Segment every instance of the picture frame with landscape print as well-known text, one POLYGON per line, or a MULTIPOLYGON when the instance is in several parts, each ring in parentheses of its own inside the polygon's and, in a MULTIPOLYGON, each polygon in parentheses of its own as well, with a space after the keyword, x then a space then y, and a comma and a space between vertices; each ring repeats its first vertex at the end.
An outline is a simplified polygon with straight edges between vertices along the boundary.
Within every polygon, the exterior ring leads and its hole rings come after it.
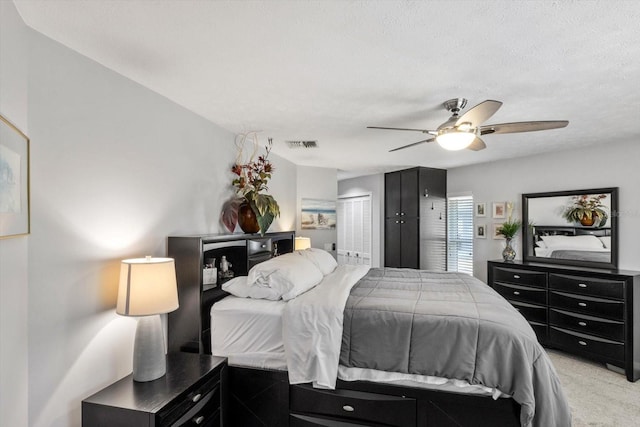
POLYGON ((30 233, 30 216, 29 172, 30 139, 7 119, 0 114, 0 239, 26 235, 30 233))
POLYGON ((301 200, 301 228, 305 230, 323 230, 335 229, 337 220, 336 207, 336 200, 304 199, 301 200))

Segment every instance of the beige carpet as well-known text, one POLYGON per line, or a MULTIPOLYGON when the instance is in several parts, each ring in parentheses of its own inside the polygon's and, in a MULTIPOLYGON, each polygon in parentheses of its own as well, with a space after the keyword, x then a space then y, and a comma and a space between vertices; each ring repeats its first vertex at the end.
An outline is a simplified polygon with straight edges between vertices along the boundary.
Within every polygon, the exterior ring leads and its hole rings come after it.
POLYGON ((573 427, 640 427, 640 380, 635 383, 628 382, 625 376, 607 369, 604 365, 595 363, 557 351, 547 349, 560 378, 572 410, 573 420, 573 427))

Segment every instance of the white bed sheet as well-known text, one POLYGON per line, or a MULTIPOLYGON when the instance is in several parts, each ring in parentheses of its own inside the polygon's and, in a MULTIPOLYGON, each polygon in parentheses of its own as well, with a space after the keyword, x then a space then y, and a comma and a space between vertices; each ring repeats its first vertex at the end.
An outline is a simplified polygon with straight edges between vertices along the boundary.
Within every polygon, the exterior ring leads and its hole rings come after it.
MULTIPOLYGON (((211 307, 211 342, 213 355, 227 357, 230 365, 263 369, 287 370, 282 330, 282 317, 286 302, 251 299, 228 296, 211 307)), ((407 374, 339 366, 338 378, 345 381, 356 381, 360 380, 462 393, 496 397, 510 397, 497 390, 479 385, 472 385, 465 381, 455 380, 438 377, 407 374)))
MULTIPOLYGON (((551 257, 554 251, 565 250, 569 250, 576 251, 580 249, 567 247, 567 248, 560 247, 548 248, 535 247, 535 255, 538 257, 551 257)), ((612 252, 607 248, 598 249, 600 248, 590 248, 588 249, 584 249, 585 251, 596 252, 612 252)))

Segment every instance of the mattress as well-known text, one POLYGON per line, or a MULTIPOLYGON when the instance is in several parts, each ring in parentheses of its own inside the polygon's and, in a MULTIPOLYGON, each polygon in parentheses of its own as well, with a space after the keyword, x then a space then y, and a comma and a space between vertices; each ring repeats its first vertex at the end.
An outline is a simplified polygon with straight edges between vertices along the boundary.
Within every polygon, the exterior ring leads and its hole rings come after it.
MULTIPOLYGON (((230 365, 234 366, 264 369, 287 370, 282 331, 282 317, 286 302, 228 296, 211 307, 211 342, 212 354, 216 356, 227 357, 230 365)), ((448 379, 439 377, 408 374, 339 366, 338 378, 345 381, 367 381, 461 393, 497 397, 510 397, 497 390, 479 385, 472 385, 465 381, 448 379)))

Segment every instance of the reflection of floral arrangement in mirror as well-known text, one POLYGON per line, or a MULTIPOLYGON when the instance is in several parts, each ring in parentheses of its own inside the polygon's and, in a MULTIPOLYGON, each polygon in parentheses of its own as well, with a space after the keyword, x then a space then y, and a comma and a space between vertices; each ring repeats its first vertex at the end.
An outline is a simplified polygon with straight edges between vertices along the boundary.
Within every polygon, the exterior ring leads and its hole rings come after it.
POLYGON ((600 227, 604 226, 608 218, 603 201, 608 196, 604 194, 591 195, 585 194, 583 195, 572 196, 573 204, 567 208, 563 214, 563 216, 569 223, 579 222, 584 226, 593 226, 600 227))

